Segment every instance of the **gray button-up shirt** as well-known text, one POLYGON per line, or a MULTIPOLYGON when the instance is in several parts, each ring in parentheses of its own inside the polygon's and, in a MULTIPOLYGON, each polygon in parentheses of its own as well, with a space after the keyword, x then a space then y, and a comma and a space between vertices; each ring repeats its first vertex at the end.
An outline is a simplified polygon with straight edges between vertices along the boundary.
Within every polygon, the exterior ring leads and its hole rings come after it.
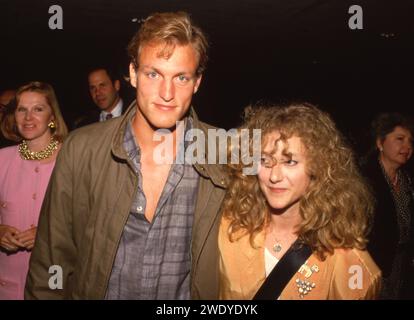
MULTIPOLYGON (((161 195, 152 222, 148 221, 144 216, 146 201, 142 186, 142 180, 140 159, 141 153, 134 136, 131 123, 129 123, 125 132, 124 147, 139 177, 139 185, 131 207, 131 212, 122 235, 113 267, 105 299, 190 299, 191 236, 199 176, 191 164, 180 164, 174 163, 171 167, 168 178, 161 195)), ((187 118, 185 132, 192 128, 192 118, 187 118)), ((179 146, 179 148, 186 148, 188 143, 179 146)))

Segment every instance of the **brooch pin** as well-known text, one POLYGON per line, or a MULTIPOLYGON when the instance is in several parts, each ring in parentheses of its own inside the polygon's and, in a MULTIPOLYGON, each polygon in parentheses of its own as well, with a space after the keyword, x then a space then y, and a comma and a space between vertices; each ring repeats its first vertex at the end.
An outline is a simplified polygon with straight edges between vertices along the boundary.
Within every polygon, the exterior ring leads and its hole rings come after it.
MULTIPOLYGON (((316 284, 312 282, 306 280, 302 280, 298 278, 297 280, 296 278, 296 284, 298 288, 299 296, 301 299, 316 287, 316 284)), ((319 272, 319 267, 315 264, 311 267, 307 266, 308 261, 306 261, 300 268, 298 271, 299 273, 304 275, 305 279, 306 279, 310 278, 313 273, 315 273, 319 272)))

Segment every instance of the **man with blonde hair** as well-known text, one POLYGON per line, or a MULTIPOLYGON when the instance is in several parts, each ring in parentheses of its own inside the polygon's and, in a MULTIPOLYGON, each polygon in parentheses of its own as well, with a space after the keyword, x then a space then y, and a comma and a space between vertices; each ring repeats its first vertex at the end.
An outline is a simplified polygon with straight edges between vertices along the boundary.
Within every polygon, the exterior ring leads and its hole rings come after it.
POLYGON ((170 139, 177 148, 170 149, 173 160, 188 147, 188 143, 179 143, 177 122, 182 121, 184 133, 196 128, 207 135, 208 125, 199 121, 191 105, 192 97, 199 88, 207 60, 207 41, 202 31, 193 24, 187 13, 172 13, 156 13, 147 18, 129 44, 128 51, 131 58, 130 71, 130 82, 136 89, 136 99, 122 117, 76 130, 64 144, 46 195, 39 224, 37 243, 32 255, 26 290, 26 298, 125 299, 218 299, 218 260, 217 243, 219 211, 225 192, 226 181, 220 165, 196 163, 158 163, 153 155, 160 144, 154 137, 158 129, 164 129, 166 140, 170 139))

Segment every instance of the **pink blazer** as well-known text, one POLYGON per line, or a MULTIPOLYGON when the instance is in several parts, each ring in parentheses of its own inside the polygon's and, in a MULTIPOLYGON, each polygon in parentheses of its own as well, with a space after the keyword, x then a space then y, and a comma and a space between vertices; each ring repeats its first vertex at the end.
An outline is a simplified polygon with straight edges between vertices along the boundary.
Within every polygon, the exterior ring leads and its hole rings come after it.
MULTIPOLYGON (((24 160, 20 157, 17 146, 0 149, 0 224, 12 226, 22 231, 28 229, 33 225, 37 226, 40 210, 45 193, 55 162, 43 164, 37 161, 24 160)), ((30 256, 30 252, 21 250, 16 253, 8 254, 4 251, 0 249, 0 300, 9 299, 23 299, 24 295, 24 289, 30 256)))

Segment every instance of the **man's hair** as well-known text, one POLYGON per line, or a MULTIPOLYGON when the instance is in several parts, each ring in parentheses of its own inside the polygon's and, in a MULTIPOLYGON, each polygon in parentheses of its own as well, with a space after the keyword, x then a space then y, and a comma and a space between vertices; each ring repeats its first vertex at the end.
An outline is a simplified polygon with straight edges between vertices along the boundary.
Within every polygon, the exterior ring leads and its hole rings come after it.
POLYGON ((168 12, 164 13, 155 13, 146 18, 138 31, 131 40, 128 45, 127 49, 132 63, 137 70, 138 66, 139 56, 142 46, 151 42, 156 43, 165 43, 165 47, 161 53, 161 55, 168 57, 172 54, 176 45, 182 46, 191 44, 197 52, 199 60, 199 64, 196 73, 199 77, 205 70, 208 58, 207 53, 208 47, 208 43, 205 35, 200 28, 194 25, 189 15, 184 12, 168 12))
POLYGON ((117 80, 119 80, 120 82, 121 78, 120 73, 113 67, 109 65, 101 64, 103 65, 95 65, 89 68, 87 74, 88 78, 90 74, 97 71, 102 70, 106 71, 106 72, 112 83, 113 83, 117 80))
MULTIPOLYGON (((353 248, 364 249, 367 242, 367 235, 373 207, 373 197, 358 170, 353 153, 336 127, 330 116, 308 103, 298 103, 285 106, 269 106, 256 108, 248 107, 245 112, 245 121, 241 128, 250 130, 257 129, 262 129, 262 146, 266 141, 267 136, 276 130, 280 133, 282 141, 286 142, 291 136, 298 136, 305 148, 307 161, 306 170, 311 179, 310 185, 306 193, 299 202, 302 222, 299 228, 299 239, 310 246, 317 255, 322 259, 336 248, 353 248)), ((224 216, 231 220, 228 232, 231 240, 246 233, 250 235, 250 242, 254 243, 254 236, 264 229, 270 219, 269 206, 260 188, 257 176, 243 174, 244 163, 235 165, 229 165, 231 180, 223 207, 224 216)), ((250 138, 250 145, 251 149, 255 139, 250 138)))
POLYGON ((35 92, 43 95, 50 106, 52 110, 52 114, 54 117, 55 127, 52 131, 52 133, 57 140, 62 142, 68 133, 68 130, 60 110, 59 106, 53 87, 49 84, 42 82, 35 81, 22 86, 17 90, 15 98, 8 107, 5 115, 1 122, 1 130, 3 134, 7 139, 18 142, 22 140, 22 138, 17 129, 15 117, 15 112, 20 100, 21 96, 24 92, 35 92))

